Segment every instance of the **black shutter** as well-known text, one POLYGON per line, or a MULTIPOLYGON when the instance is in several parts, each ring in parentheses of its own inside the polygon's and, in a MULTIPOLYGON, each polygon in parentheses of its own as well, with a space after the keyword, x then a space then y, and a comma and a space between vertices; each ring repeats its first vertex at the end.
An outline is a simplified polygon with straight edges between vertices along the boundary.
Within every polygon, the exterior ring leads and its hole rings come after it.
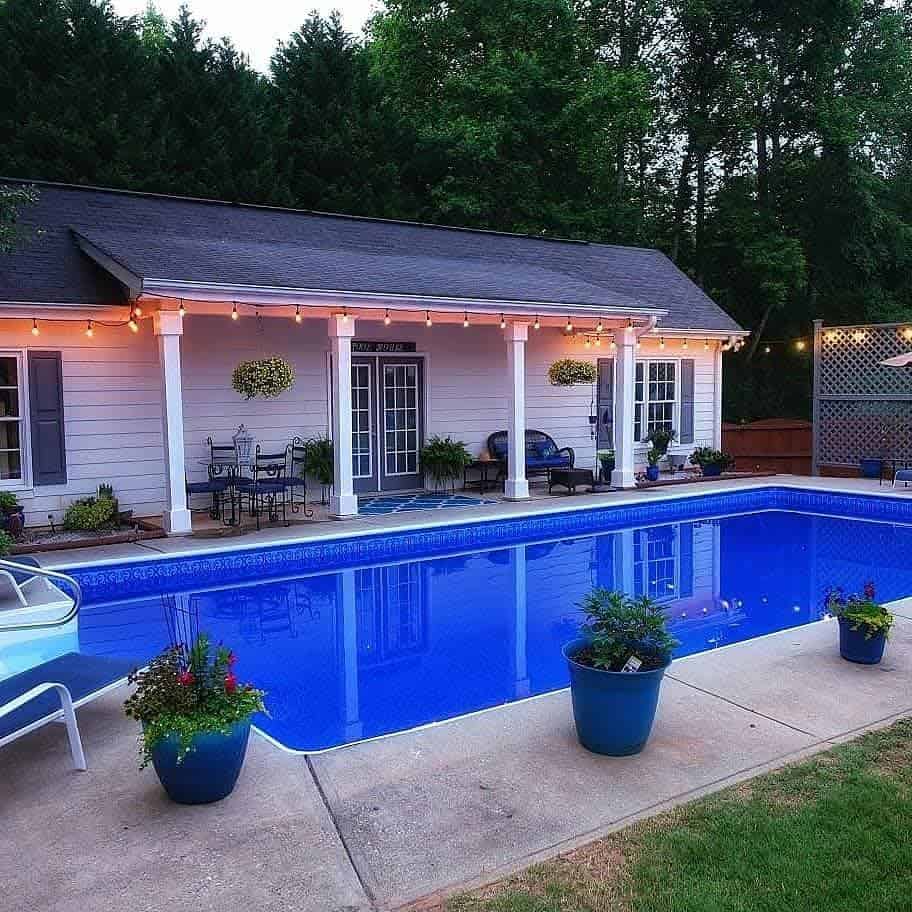
POLYGON ((613 440, 614 401, 613 393, 614 385, 614 372, 615 358, 598 359, 598 385, 597 406, 598 412, 597 435, 597 449, 613 449, 614 445, 613 440))
POLYGON ((694 442, 694 359, 682 359, 681 364, 681 416, 678 441, 683 444, 689 444, 694 442))
POLYGON ((687 522, 679 524, 679 586, 678 597, 683 598, 691 597, 694 593, 695 572, 694 553, 694 523, 687 522))
POLYGON ((32 480, 35 485, 64 484, 67 480, 66 465, 61 353, 57 351, 28 351, 28 374, 32 453, 32 480))

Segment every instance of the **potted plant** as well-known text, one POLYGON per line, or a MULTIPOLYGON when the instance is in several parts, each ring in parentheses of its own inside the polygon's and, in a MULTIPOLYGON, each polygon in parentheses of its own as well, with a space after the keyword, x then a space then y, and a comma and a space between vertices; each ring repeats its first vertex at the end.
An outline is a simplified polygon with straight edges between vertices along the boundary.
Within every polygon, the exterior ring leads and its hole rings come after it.
POLYGON ((448 436, 444 438, 436 435, 428 440, 422 448, 419 455, 423 473, 434 480, 436 488, 456 479, 470 462, 472 458, 463 442, 454 440, 448 436))
POLYGON ((561 386, 570 386, 596 383, 598 376, 596 364, 590 361, 571 359, 561 359, 550 365, 548 373, 549 381, 552 385, 561 386))
POLYGON ((611 479, 611 475, 615 467, 615 453, 613 449, 598 450, 597 454, 601 469, 601 480, 605 483, 610 483, 611 479))
POLYGON ((653 725, 662 679, 677 643, 667 630, 667 617, 661 608, 645 596, 634 599, 621 592, 596 587, 586 598, 581 605, 587 619, 580 636, 563 647, 563 653, 568 662, 574 718, 578 737, 582 745, 593 752, 613 756, 622 756, 638 753, 644 747, 653 725))
POLYGON ((729 454, 711 447, 701 447, 694 450, 690 457, 691 463, 700 467, 704 476, 709 477, 718 476, 734 465, 734 460, 729 454))
POLYGON ((24 516, 24 508, 19 503, 15 493, 3 490, 0 494, 0 529, 6 530, 14 537, 20 534, 25 525, 24 516))
POLYGON ((264 711, 263 692, 238 681, 234 673, 235 655, 221 645, 213 650, 206 634, 199 634, 191 647, 174 643, 151 662, 145 670, 133 672, 129 681, 138 687, 124 705, 126 714, 141 723, 141 769, 151 762, 163 787, 171 799, 182 804, 210 803, 224 798, 233 790, 245 758, 252 713, 264 711))
POLYGON ((840 655, 846 660, 862 664, 876 664, 881 661, 888 636, 894 621, 894 615, 877 602, 874 584, 870 581, 864 585, 862 594, 845 595, 842 589, 835 587, 827 591, 826 610, 838 619, 839 629, 840 655))
POLYGON ((646 480, 653 482, 659 479, 659 463, 663 457, 662 453, 653 446, 646 453, 647 463, 646 480))
POLYGON ((322 487, 322 503, 326 504, 326 490, 333 485, 334 477, 333 442, 325 435, 311 438, 304 443, 305 472, 317 480, 322 487))
POLYGON ((263 398, 275 398, 292 387, 295 381, 295 372, 290 363, 284 358, 274 356, 265 358, 243 361, 236 366, 232 374, 231 382, 234 390, 248 400, 258 397, 263 398))

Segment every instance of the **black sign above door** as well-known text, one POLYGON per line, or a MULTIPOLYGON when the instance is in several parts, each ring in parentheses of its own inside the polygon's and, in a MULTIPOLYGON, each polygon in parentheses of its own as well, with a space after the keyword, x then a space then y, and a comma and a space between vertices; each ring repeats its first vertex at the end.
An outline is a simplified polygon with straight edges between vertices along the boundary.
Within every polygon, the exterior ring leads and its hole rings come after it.
POLYGON ((407 341, 396 341, 392 342, 380 341, 352 340, 351 347, 352 352, 361 354, 366 353, 382 353, 386 354, 397 353, 412 353, 416 352, 416 343, 407 341))

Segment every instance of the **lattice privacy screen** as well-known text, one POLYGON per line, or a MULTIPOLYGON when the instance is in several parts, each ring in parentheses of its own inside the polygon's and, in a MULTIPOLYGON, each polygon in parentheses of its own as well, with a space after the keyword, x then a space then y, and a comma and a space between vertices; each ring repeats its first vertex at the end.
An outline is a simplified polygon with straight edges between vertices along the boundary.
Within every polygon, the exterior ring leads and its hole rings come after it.
POLYGON ((912 350, 912 329, 908 324, 829 327, 815 324, 815 381, 814 385, 815 465, 856 466, 861 458, 884 457, 912 463, 912 368, 883 367, 880 361, 912 350))

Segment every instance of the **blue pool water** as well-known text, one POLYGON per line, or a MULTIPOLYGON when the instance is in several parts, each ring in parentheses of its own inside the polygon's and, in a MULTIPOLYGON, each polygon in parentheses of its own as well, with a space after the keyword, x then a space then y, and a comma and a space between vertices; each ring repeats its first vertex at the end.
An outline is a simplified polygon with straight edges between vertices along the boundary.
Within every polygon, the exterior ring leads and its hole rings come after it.
POLYGON ((559 647, 576 634, 580 618, 576 604, 595 585, 658 598, 668 607, 680 657, 821 619, 823 589, 832 584, 856 590, 873 578, 883 601, 912 594, 912 500, 848 497, 771 489, 732 495, 711 495, 614 508, 353 539, 74 571, 88 594, 77 632, 81 651, 146 660, 166 644, 160 593, 170 592, 199 611, 201 628, 232 646, 239 655, 238 675, 265 689, 270 716, 256 720, 261 729, 287 747, 311 751, 397 731, 565 687, 568 678, 559 647))

